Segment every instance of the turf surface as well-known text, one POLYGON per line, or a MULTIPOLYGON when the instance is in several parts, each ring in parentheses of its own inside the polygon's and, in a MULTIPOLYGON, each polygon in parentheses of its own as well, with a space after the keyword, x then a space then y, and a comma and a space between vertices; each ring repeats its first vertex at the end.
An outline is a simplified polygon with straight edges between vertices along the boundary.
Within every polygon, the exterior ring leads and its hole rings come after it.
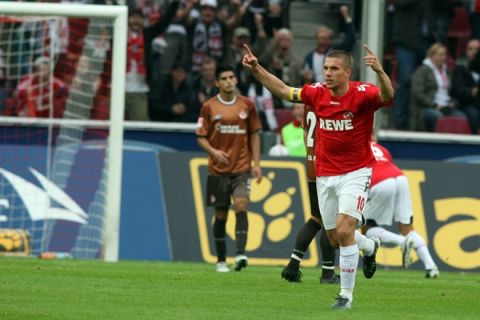
POLYGON ((354 296, 353 309, 349 311, 334 311, 329 308, 340 288, 336 285, 319 284, 319 270, 314 268, 303 268, 303 283, 288 283, 280 278, 281 267, 258 267, 250 266, 240 272, 216 273, 213 265, 194 263, 129 262, 109 263, 97 261, 69 260, 42 260, 31 258, 10 258, 0 257, 0 319, 180 319, 276 319, 466 319, 480 319, 480 273, 465 274, 442 272, 440 279, 426 280, 423 272, 410 270, 385 270, 380 267, 373 279, 366 280, 359 269, 357 276, 357 284, 354 296))

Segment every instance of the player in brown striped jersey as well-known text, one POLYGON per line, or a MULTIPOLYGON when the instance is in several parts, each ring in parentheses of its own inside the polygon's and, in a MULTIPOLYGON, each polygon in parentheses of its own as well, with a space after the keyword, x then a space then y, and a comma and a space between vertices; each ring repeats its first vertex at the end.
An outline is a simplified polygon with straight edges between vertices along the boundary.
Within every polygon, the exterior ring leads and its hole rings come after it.
POLYGON ((219 94, 205 102, 202 106, 198 120, 196 133, 200 147, 208 153, 208 169, 206 201, 208 206, 215 206, 215 217, 213 227, 213 232, 218 260, 217 265, 217 272, 229 272, 226 262, 226 222, 231 201, 233 197, 233 206, 236 216, 236 253, 234 270, 238 271, 247 266, 247 258, 245 252, 248 228, 247 207, 249 202, 250 182, 250 173, 259 183, 263 175, 259 166, 260 151, 260 142, 259 133, 261 126, 254 104, 246 97, 238 95, 236 90, 237 78, 232 67, 218 66, 216 72, 216 84, 219 89, 219 94))
MULTIPOLYGON (((310 243, 323 226, 320 213, 316 188, 315 157, 315 149, 317 118, 312 107, 305 105, 302 127, 304 128, 304 141, 307 152, 307 172, 311 212, 312 216, 304 225, 297 235, 294 249, 293 249, 289 263, 282 271, 281 277, 291 282, 301 282, 301 273, 299 269, 299 265, 310 243)), ((320 237, 320 243, 322 259, 322 274, 320 279, 320 283, 338 284, 341 278, 335 274, 335 253, 336 249, 331 245, 326 232, 322 231, 320 237)))

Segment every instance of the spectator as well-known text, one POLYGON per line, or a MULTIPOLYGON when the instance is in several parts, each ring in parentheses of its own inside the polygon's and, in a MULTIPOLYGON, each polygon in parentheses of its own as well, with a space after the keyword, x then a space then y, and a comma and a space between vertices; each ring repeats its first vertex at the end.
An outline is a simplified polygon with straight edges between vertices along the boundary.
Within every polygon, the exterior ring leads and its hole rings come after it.
POLYGON ((246 11, 246 7, 242 0, 220 0, 218 4, 217 17, 218 20, 224 22, 229 32, 239 25, 246 11))
MULTIPOLYGON (((253 45, 256 41, 257 29, 258 25, 256 21, 260 15, 263 22, 266 16, 267 8, 267 0, 251 0, 244 3, 247 7, 246 12, 242 20, 242 25, 249 29, 252 36, 251 41, 253 45)), ((265 30, 265 26, 262 22, 261 28, 265 30)), ((269 35, 270 38, 273 35, 269 35)))
POLYGON ((215 72, 217 65, 216 60, 209 57, 206 57, 202 62, 201 69, 199 75, 194 79, 192 87, 193 96, 195 106, 199 111, 204 102, 205 102, 219 93, 218 88, 216 85, 216 79, 215 72))
POLYGON ((330 50, 342 50, 350 52, 353 50, 356 41, 355 34, 355 28, 347 5, 341 5, 340 11, 345 23, 345 37, 340 41, 334 41, 334 35, 333 30, 325 26, 320 26, 315 34, 316 44, 316 48, 307 54, 304 59, 304 82, 308 84, 311 83, 324 83, 323 68, 323 64, 326 54, 330 50))
POLYGON ((452 20, 454 13, 454 8, 456 4, 460 0, 435 0, 435 4, 433 7, 434 12, 433 13, 435 24, 434 26, 435 28, 433 32, 436 38, 436 40, 442 43, 446 43, 448 30, 452 20))
MULTIPOLYGON (((225 63, 234 67, 237 76, 238 82, 237 87, 242 95, 247 95, 250 84, 252 81, 251 76, 242 66, 241 59, 243 58, 244 50, 243 48, 244 44, 250 45, 251 35, 249 29, 242 27, 237 27, 234 31, 232 43, 229 48, 228 55, 225 60, 225 63)), ((259 33, 256 44, 254 47, 257 52, 262 52, 266 45, 266 37, 265 32, 261 29, 257 29, 259 33)))
POLYGON ((214 58, 217 62, 217 64, 223 64, 223 60, 228 49, 228 30, 226 24, 222 21, 218 20, 217 16, 217 0, 200 0, 200 19, 193 20, 189 14, 194 5, 199 1, 195 0, 187 5, 187 28, 190 39, 188 40, 192 55, 191 65, 191 70, 195 76, 200 70, 201 64, 204 58, 208 56, 214 58))
POLYGON ((192 97, 192 90, 187 80, 187 67, 177 63, 173 68, 170 76, 168 76, 162 81, 154 87, 152 94, 152 100, 150 104, 150 116, 152 121, 181 122, 194 122, 197 120, 199 109, 195 108, 192 97))
POLYGON ((414 73, 412 77, 411 100, 411 125, 413 130, 434 132, 436 128, 437 121, 440 117, 447 116, 465 116, 462 112, 456 109, 454 102, 449 94, 450 85, 449 74, 446 64, 447 58, 447 50, 444 44, 439 43, 435 43, 427 50, 427 57, 419 68, 414 73))
POLYGON ((259 116, 264 131, 273 131, 278 129, 278 122, 275 115, 273 103, 273 97, 270 91, 267 89, 259 82, 254 78, 252 83, 251 81, 248 91, 248 98, 255 103, 259 116))
POLYGON ((417 67, 425 56, 426 49, 432 42, 433 34, 432 32, 435 28, 432 14, 433 10, 431 0, 418 1, 406 0, 395 0, 394 5, 392 38, 398 70, 398 86, 394 103, 394 126, 396 129, 403 130, 407 129, 409 117, 409 105, 411 82, 412 75, 417 67))
POLYGON ((142 11, 142 14, 144 18, 144 27, 148 27, 153 25, 160 20, 162 15, 160 6, 158 2, 159 1, 151 0, 139 0, 137 1, 136 2, 136 7, 142 11))
POLYGON ((288 9, 286 5, 290 0, 267 0, 267 8, 265 18, 265 25, 266 31, 269 36, 273 36, 274 32, 283 28, 289 28, 289 17, 285 13, 286 9, 288 9))
POLYGON ((24 77, 18 84, 14 93, 16 105, 16 112, 19 116, 49 118, 50 117, 58 118, 62 116, 68 94, 68 90, 63 81, 55 77, 52 73, 50 59, 44 56, 35 59, 34 64, 34 72, 24 77), (53 95, 51 92, 53 87, 53 95))
POLYGON ((305 107, 302 103, 295 103, 292 109, 293 120, 282 128, 281 134, 283 145, 288 149, 288 155, 296 157, 306 157, 306 149, 304 139, 304 130, 302 127, 302 122, 303 120, 305 107))
POLYGON ((472 31, 472 38, 480 39, 480 0, 470 0, 470 20, 472 31))
POLYGON ((165 17, 151 27, 144 28, 144 19, 142 11, 138 9, 134 9, 129 12, 128 23, 127 62, 127 67, 125 89, 126 93, 125 98, 125 120, 148 121, 148 98, 149 86, 151 86, 151 69, 150 71, 152 42, 155 37, 166 29, 176 12, 178 7, 178 1, 173 1, 168 7, 165 17))
POLYGON ((262 26, 269 38, 273 37, 276 31, 285 28, 289 28, 289 18, 288 14, 289 10, 289 0, 254 0, 250 1, 244 1, 247 6, 246 12, 242 24, 248 28, 253 36, 252 43, 255 43, 259 25, 257 24, 258 15, 261 16, 264 23, 262 26))
POLYGON ((189 66, 191 62, 191 57, 189 54, 189 46, 188 42, 187 31, 183 21, 185 12, 184 9, 178 9, 175 16, 168 26, 163 36, 155 38, 152 44, 152 56, 150 68, 153 70, 151 78, 151 82, 158 82, 162 78, 170 74, 174 65, 178 63, 189 66))
MULTIPOLYGON (((276 31, 274 38, 269 45, 262 56, 260 58, 261 63, 263 64, 268 71, 276 76, 288 85, 293 86, 301 86, 303 82, 302 69, 302 62, 295 54, 292 49, 293 33, 288 29, 284 28, 276 31)), ((280 108, 291 107, 293 103, 274 97, 274 109, 280 108)))
POLYGON ((458 61, 457 66, 452 77, 452 88, 451 92, 452 96, 458 100, 460 110, 463 111, 468 118, 472 133, 477 133, 479 128, 480 112, 480 96, 479 92, 480 84, 480 74, 472 70, 471 69, 470 65, 476 55, 480 50, 480 40, 476 39, 472 39, 468 41, 466 48, 466 57, 465 61, 458 61))

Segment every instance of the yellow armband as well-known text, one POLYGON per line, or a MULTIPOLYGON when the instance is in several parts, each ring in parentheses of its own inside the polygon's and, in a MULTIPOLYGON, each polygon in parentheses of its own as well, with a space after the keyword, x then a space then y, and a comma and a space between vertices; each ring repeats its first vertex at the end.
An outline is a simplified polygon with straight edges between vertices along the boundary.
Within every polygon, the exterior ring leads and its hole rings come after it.
POLYGON ((289 94, 289 100, 292 102, 301 102, 301 93, 302 89, 298 88, 296 88, 290 87, 289 94))

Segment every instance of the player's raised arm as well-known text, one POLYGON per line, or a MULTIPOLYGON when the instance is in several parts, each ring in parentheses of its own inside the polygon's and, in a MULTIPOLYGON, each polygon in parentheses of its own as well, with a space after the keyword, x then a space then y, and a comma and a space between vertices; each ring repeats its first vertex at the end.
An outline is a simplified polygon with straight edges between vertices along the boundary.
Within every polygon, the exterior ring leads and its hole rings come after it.
POLYGON ((269 90, 272 94, 281 99, 293 102, 301 102, 301 88, 297 88, 291 87, 287 85, 281 80, 269 72, 260 65, 256 56, 252 52, 248 45, 244 44, 244 48, 246 52, 242 59, 242 63, 243 67, 249 70, 259 82, 269 90))
POLYGON ((378 78, 379 82, 380 93, 379 93, 381 101, 384 102, 391 100, 394 96, 394 91, 393 86, 390 79, 384 70, 375 53, 364 43, 364 47, 367 51, 367 55, 364 57, 364 61, 367 66, 371 67, 372 70, 377 73, 378 78))

